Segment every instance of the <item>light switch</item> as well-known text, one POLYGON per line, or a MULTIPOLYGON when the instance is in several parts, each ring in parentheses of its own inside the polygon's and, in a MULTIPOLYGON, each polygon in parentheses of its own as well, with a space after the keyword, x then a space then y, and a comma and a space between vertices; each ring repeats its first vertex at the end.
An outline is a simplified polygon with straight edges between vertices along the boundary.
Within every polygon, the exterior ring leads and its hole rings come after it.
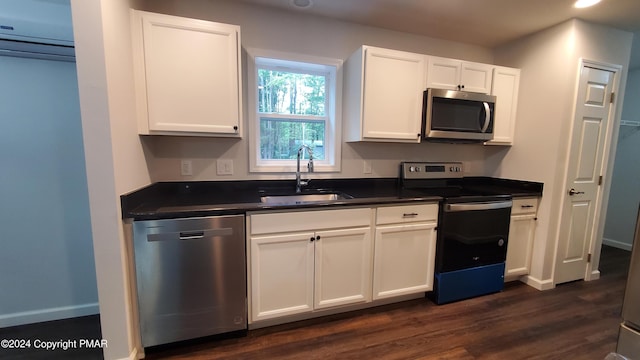
POLYGON ((363 173, 366 174, 371 174, 372 172, 372 161, 370 160, 364 160, 363 163, 363 173))
POLYGON ((218 159, 216 162, 216 171, 217 175, 233 175, 233 160, 229 159, 218 159))
POLYGON ((184 176, 191 176, 193 175, 192 162, 191 160, 181 160, 181 175, 184 176))

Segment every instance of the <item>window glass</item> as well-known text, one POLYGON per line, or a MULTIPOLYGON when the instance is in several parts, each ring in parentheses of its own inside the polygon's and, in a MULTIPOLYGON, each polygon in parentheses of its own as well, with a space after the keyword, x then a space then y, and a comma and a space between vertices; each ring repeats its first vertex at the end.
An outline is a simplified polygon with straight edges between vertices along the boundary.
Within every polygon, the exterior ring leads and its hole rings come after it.
MULTIPOLYGON (((337 82, 337 70, 341 63, 339 60, 327 59, 311 57, 265 51, 266 56, 259 50, 260 56, 255 53, 250 54, 252 69, 249 84, 253 96, 249 105, 252 110, 251 143, 251 171, 266 172, 284 172, 295 171, 297 152, 303 144, 312 148, 316 171, 335 171, 339 169, 340 143, 340 135, 338 123, 337 82), (305 61, 296 61, 301 57, 305 61)), ((309 159, 308 151, 303 151, 303 159, 309 159)))

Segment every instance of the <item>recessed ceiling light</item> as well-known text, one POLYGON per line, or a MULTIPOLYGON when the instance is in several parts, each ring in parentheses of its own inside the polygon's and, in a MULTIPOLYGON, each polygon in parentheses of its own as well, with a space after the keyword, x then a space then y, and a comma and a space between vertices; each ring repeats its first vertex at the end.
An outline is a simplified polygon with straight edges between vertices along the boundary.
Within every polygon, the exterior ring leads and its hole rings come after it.
POLYGON ((575 8, 584 8, 592 6, 600 2, 602 0, 577 0, 574 5, 575 8))
POLYGON ((305 9, 310 8, 313 4, 312 0, 290 0, 290 4, 294 7, 300 9, 305 9))

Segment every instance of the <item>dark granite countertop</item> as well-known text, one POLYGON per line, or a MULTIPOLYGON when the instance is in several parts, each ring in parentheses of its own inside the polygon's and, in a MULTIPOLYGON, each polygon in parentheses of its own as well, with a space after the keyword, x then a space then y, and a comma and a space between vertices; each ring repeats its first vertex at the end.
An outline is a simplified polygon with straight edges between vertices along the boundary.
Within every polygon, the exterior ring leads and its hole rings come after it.
MULTIPOLYGON (((442 197, 422 195, 400 189, 396 178, 372 178, 368 179, 314 179, 303 192, 309 193, 332 191, 348 194, 352 198, 332 201, 294 204, 265 204, 260 202, 261 196, 291 194, 295 193, 295 182, 291 180, 225 181, 183 182, 158 182, 121 196, 122 211, 124 219, 144 220, 237 214, 241 214, 251 211, 290 209, 327 208, 354 205, 376 205, 433 201, 439 201, 442 197)), ((469 177, 463 179, 465 185, 487 193, 506 194, 516 197, 523 196, 541 196, 543 185, 540 183, 482 177, 469 177)))

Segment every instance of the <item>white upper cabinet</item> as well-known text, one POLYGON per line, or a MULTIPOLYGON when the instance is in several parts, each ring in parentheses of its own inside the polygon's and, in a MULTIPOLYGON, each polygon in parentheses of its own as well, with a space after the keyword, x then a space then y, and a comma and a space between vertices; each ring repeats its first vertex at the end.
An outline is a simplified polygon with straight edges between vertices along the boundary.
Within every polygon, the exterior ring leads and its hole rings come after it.
POLYGON ((386 141, 415 143, 420 141, 420 134, 423 92, 425 88, 425 55, 366 46, 362 46, 345 63, 345 79, 344 124, 346 141, 386 141))
POLYGON ((428 56, 427 88, 432 88, 467 91, 489 94, 491 90, 492 73, 493 65, 461 61, 453 59, 428 56))
POLYGON ((134 71, 136 83, 137 113, 140 134, 163 134, 241 137, 241 105, 240 29, 238 26, 132 10, 132 38, 134 57, 134 71))
POLYGON ((493 71, 493 77, 491 94, 497 97, 495 112, 494 139, 485 144, 492 145, 512 145, 513 141, 516 119, 518 96, 520 73, 519 69, 496 66, 493 71))

